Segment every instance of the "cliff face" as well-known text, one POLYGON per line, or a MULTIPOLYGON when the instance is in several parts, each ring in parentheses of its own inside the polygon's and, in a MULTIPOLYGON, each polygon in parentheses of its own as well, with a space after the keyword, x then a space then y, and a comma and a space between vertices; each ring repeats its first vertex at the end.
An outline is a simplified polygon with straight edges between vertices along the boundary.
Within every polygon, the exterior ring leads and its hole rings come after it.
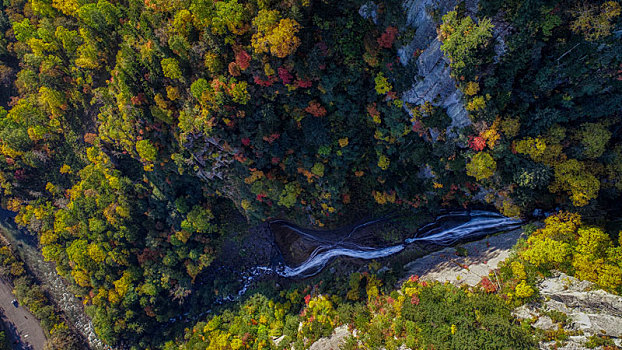
MULTIPOLYGON (((450 73, 449 61, 440 50, 441 44, 437 37, 436 29, 442 16, 453 9, 458 4, 457 0, 442 1, 426 0, 406 0, 403 5, 407 15, 407 24, 416 29, 415 36, 409 44, 399 49, 399 57, 402 64, 406 64, 416 57, 418 70, 418 76, 415 84, 402 96, 404 101, 418 105, 428 102, 435 106, 439 106, 445 109, 452 121, 450 128, 461 128, 471 124, 462 101, 462 93, 457 89, 455 81, 451 78, 450 73)), ((465 3, 469 14, 474 14, 477 10, 477 0, 470 0, 465 3)))
POLYGON ((569 336, 561 347, 554 341, 540 343, 540 349, 587 349, 586 343, 591 336, 606 336, 618 347, 622 347, 622 297, 600 290, 591 282, 579 280, 560 272, 554 272, 553 276, 545 279, 538 285, 540 300, 523 306, 515 310, 515 315, 518 319, 529 320, 533 328, 537 328, 546 331, 562 331, 569 336), (562 316, 554 320, 549 316, 552 311, 562 316))

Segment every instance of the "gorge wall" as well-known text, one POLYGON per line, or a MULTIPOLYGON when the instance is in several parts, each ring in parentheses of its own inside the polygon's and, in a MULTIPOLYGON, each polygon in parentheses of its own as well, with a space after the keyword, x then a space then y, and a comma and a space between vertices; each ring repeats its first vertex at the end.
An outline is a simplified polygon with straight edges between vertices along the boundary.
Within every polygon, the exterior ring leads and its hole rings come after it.
MULTIPOLYGON (((450 129, 454 128, 458 129, 467 126, 471 123, 466 110, 462 101, 462 92, 458 89, 454 80, 450 75, 449 61, 443 54, 441 50, 441 43, 437 37, 436 29, 443 15, 454 8, 460 2, 456 0, 445 1, 423 0, 406 0, 403 5, 407 15, 407 24, 411 27, 416 29, 415 35, 411 42, 398 50, 399 57, 402 64, 406 64, 413 59, 417 59, 418 76, 414 85, 402 95, 403 100, 416 105, 420 105, 428 102, 435 106, 440 106, 445 110, 452 121, 450 129)), ((468 14, 474 15, 477 11, 477 0, 468 0, 466 4, 468 14)))

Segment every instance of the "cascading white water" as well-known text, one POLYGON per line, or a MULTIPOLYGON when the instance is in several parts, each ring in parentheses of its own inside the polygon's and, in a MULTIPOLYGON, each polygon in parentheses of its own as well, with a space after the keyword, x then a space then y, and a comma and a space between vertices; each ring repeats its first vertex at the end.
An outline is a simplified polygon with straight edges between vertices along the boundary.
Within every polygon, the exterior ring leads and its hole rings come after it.
POLYGON ((329 260, 335 257, 344 256, 348 257, 366 259, 366 260, 380 258, 392 255, 401 251, 406 247, 403 243, 399 245, 383 248, 366 248, 356 249, 336 247, 320 253, 316 253, 319 248, 315 250, 313 254, 304 262, 300 265, 294 268, 286 266, 282 269, 277 269, 276 273, 284 277, 305 277, 318 272, 324 267, 329 260), (314 272, 310 274, 306 273, 310 271, 314 272))
MULTIPOLYGON (((400 252, 405 249, 408 245, 416 242, 433 244, 439 246, 448 246, 463 240, 473 240, 484 236, 518 228, 521 224, 521 220, 509 218, 494 212, 475 210, 459 210, 438 216, 434 221, 420 228, 413 237, 406 239, 402 244, 386 247, 371 247, 363 246, 352 241, 355 232, 363 228, 385 219, 376 219, 352 227, 348 233, 339 237, 326 238, 325 231, 315 231, 301 228, 282 220, 273 221, 272 224, 277 224, 294 232, 308 240, 319 244, 303 262, 295 266, 282 265, 274 267, 264 266, 257 266, 242 273, 240 281, 242 286, 237 293, 222 297, 214 303, 219 304, 236 300, 243 295, 254 281, 266 275, 276 274, 282 277, 291 278, 301 278, 310 277, 320 272, 332 258, 345 257, 357 258, 366 260, 387 257, 400 252)), ((176 322, 173 318, 170 322, 176 322)))
MULTIPOLYGON (((284 266, 275 270, 278 275, 289 278, 298 277, 308 277, 321 271, 332 258, 342 256, 370 260, 390 256, 403 250, 408 245, 416 242, 429 243, 441 246, 447 246, 462 240, 474 239, 485 235, 514 229, 520 226, 521 220, 509 218, 497 213, 485 211, 474 210, 472 211, 456 211, 437 217, 436 221, 421 228, 414 237, 406 239, 404 243, 393 246, 379 248, 360 246, 352 242, 346 242, 344 238, 335 243, 326 243, 327 241, 314 235, 312 231, 303 230, 287 224, 287 227, 309 239, 314 239, 320 244, 310 255, 306 260, 297 266, 284 266), (465 221, 460 223, 443 222, 452 219, 465 221)), ((350 237, 352 233, 367 224, 363 224, 353 228, 346 237, 350 237)))

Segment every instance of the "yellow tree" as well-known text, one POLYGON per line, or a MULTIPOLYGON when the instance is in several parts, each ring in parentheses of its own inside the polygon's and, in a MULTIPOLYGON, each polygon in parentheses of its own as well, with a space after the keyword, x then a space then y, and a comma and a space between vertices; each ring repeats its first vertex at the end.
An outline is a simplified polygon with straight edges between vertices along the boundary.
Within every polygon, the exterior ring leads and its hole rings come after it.
POLYGON ((619 16, 621 12, 621 7, 619 3, 615 1, 609 1, 599 6, 596 4, 588 2, 584 2, 573 10, 572 13, 575 17, 575 19, 571 24, 571 29, 576 33, 581 33, 587 41, 592 41, 597 40, 610 34, 613 27, 615 18, 619 16))
POLYGON ((279 20, 279 12, 275 10, 261 10, 252 22, 257 32, 252 36, 252 45, 255 53, 264 53, 269 52, 274 56, 281 58, 286 57, 294 53, 301 43, 300 39, 296 35, 300 29, 300 25, 297 21, 288 18, 279 20))
POLYGON ((264 53, 269 52, 269 44, 266 37, 272 30, 278 22, 280 15, 277 10, 267 10, 263 9, 258 12, 257 16, 253 19, 252 23, 255 28, 256 32, 252 37, 252 45, 255 53, 264 53))
POLYGON ((478 181, 484 179, 488 178, 492 176, 496 170, 496 162, 489 153, 485 152, 480 152, 476 154, 466 166, 467 171, 467 175, 475 177, 478 181))
POLYGON ((600 189, 600 183, 598 179, 588 171, 584 163, 574 159, 570 159, 554 165, 555 181, 549 186, 549 190, 554 193, 562 191, 566 191, 570 196, 572 201, 575 206, 584 206, 588 204, 590 200, 596 198, 600 189))
POLYGON ((286 57, 294 53, 301 43, 300 39, 296 35, 300 29, 300 25, 295 20, 289 19, 282 19, 279 23, 267 37, 267 41, 269 42, 271 54, 277 57, 282 58, 286 57))

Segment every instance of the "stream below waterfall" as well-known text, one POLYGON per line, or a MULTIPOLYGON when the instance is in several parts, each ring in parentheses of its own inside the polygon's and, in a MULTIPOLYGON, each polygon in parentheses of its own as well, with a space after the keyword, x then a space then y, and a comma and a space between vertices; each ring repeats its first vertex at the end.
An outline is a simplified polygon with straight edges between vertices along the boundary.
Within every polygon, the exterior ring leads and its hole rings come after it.
MULTIPOLYGON (((498 213, 481 210, 453 210, 438 216, 431 222, 410 233, 399 234, 406 239, 387 241, 378 236, 378 226, 393 220, 388 218, 373 219, 361 223, 332 230, 319 230, 304 228, 284 220, 273 220, 264 225, 266 233, 257 237, 259 241, 247 241, 245 250, 249 251, 249 264, 228 271, 237 275, 239 284, 237 288, 213 301, 215 305, 238 300, 256 281, 268 278, 295 279, 304 279, 318 274, 333 260, 338 258, 367 260, 385 258, 401 252, 411 247, 420 247, 425 254, 442 247, 479 239, 486 236, 519 228, 522 222, 516 219, 506 217, 498 213), (258 254, 263 249, 270 252, 278 258, 269 263, 266 259, 267 253, 258 254)), ((87 340, 92 348, 102 348, 102 344, 95 334, 90 320, 84 313, 81 303, 69 290, 68 286, 56 273, 52 264, 45 262, 36 247, 36 242, 16 230, 7 228, 10 232, 7 237, 15 244, 20 244, 21 255, 47 288, 55 302, 63 309, 74 325, 87 340)), ((180 322, 186 324, 191 321, 195 321, 212 311, 208 304, 205 308, 186 310, 176 318, 171 318, 165 327, 169 327, 180 322)), ((221 267, 213 266, 214 274, 222 274, 219 269, 225 267, 224 263, 221 267)), ((233 250, 229 256, 238 251, 239 246, 232 246, 233 250)), ((10 215, 0 212, 7 221, 10 215)))
POLYGON ((285 265, 274 268, 275 273, 285 278, 303 278, 310 277, 320 272, 333 258, 342 257, 347 257, 367 260, 387 257, 402 251, 409 245, 415 243, 432 244, 438 246, 449 246, 462 241, 473 240, 492 234, 514 229, 522 225, 520 220, 506 217, 498 213, 480 210, 451 211, 438 217, 432 222, 422 227, 411 237, 405 239, 403 243, 387 246, 379 246, 373 243, 373 237, 367 237, 359 234, 363 228, 382 220, 374 220, 357 225, 345 232, 333 231, 324 231, 305 229, 282 220, 272 221, 270 225, 285 261, 285 265), (305 246, 294 257, 289 254, 293 245, 305 246), (300 253, 305 251, 307 256, 302 258, 300 253))
POLYGON ((280 262, 271 266, 254 266, 241 274, 242 288, 234 295, 225 296, 220 302, 232 301, 244 294, 252 283, 263 276, 272 275, 289 279, 299 279, 308 278, 320 273, 329 262, 340 257, 367 260, 389 257, 403 251, 412 245, 431 247, 424 250, 430 252, 436 248, 449 246, 463 242, 477 240, 489 235, 512 230, 521 226, 522 220, 506 217, 498 213, 481 210, 454 210, 438 216, 435 220, 419 228, 400 243, 387 244, 376 236, 373 229, 367 230, 370 226, 391 219, 375 219, 351 226, 333 230, 317 230, 304 228, 284 220, 274 220, 268 224, 273 235, 281 257, 280 262))

